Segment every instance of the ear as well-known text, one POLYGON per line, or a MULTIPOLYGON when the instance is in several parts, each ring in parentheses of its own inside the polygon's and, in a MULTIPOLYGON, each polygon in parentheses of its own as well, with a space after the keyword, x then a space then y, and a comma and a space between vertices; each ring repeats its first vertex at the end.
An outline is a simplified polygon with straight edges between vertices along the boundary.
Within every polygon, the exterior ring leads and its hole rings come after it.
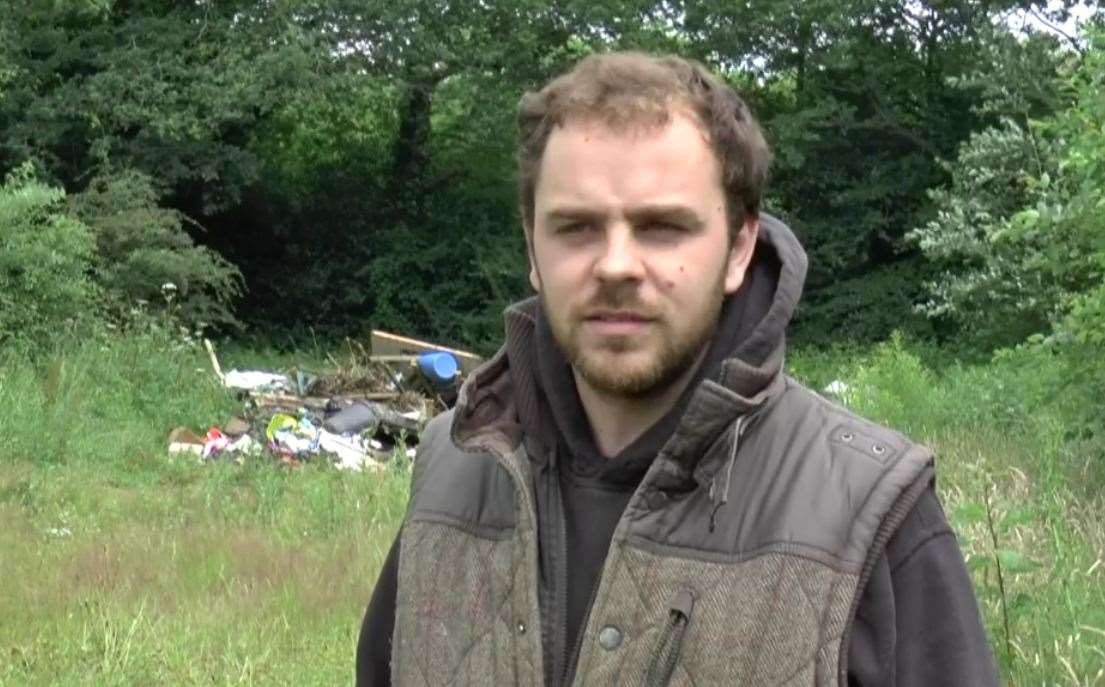
POLYGON ((529 280, 531 285, 535 291, 540 292, 541 281, 540 276, 537 270, 533 242, 533 230, 532 226, 524 225, 523 228, 527 250, 527 255, 530 267, 529 276, 529 280))
POLYGON ((732 242, 727 262, 724 288, 724 292, 728 295, 736 292, 743 283, 746 272, 753 256, 758 235, 759 226, 758 217, 752 216, 747 216, 741 229, 732 242))

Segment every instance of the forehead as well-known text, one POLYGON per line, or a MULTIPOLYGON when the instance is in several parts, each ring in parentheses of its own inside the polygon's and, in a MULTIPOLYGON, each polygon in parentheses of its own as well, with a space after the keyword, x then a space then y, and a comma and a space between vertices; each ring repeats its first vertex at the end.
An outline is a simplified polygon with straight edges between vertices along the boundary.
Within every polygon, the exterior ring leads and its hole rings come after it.
POLYGON ((575 118, 556 128, 550 136, 543 155, 535 194, 536 210, 539 215, 561 205, 584 205, 598 209, 618 210, 648 203, 680 203, 706 211, 705 205, 716 203, 723 197, 719 165, 703 130, 693 118, 677 111, 664 124, 647 124, 613 128, 597 120, 575 118))

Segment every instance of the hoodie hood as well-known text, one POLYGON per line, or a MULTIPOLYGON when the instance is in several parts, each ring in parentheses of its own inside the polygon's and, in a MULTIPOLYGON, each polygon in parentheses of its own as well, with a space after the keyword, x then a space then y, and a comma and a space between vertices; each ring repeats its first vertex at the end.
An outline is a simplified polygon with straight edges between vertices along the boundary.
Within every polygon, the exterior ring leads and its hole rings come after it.
MULTIPOLYGON (((763 404, 781 384, 786 330, 800 299, 807 266, 806 254, 789 228, 775 217, 762 213, 757 244, 743 286, 723 302, 718 328, 698 372, 673 410, 622 453, 627 459, 644 444, 656 443, 657 437, 668 437, 664 451, 685 458, 700 453, 734 417, 763 404)), ((462 387, 453 420, 453 438, 458 444, 495 431, 510 449, 525 437, 530 456, 547 456, 553 448, 538 438, 565 434, 575 450, 590 451, 594 440, 577 430, 579 423, 565 418, 565 412, 583 412, 549 407, 576 391, 567 361, 552 341, 537 296, 508 307, 504 313, 506 341, 496 356, 473 374, 462 387)))

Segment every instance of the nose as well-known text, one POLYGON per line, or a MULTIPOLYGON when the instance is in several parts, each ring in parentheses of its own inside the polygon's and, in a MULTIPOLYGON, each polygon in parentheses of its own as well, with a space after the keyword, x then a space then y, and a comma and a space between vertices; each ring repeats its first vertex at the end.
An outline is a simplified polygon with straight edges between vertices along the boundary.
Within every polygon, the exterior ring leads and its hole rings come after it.
POLYGON ((645 274, 640 247, 635 240, 631 227, 614 225, 606 231, 602 250, 595 265, 595 274, 602 281, 613 282, 641 280, 645 274))

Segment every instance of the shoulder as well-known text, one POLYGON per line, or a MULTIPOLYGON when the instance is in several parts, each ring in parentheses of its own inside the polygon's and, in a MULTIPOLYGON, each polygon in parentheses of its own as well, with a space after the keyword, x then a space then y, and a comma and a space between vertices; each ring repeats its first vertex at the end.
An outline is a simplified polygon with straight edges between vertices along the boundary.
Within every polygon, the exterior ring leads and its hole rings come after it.
POLYGON ((413 465, 412 486, 412 498, 429 481, 440 481, 451 482, 457 479, 463 479, 463 475, 486 470, 495 464, 494 457, 483 452, 466 452, 457 445, 452 437, 452 426, 455 412, 453 408, 436 415, 426 426, 421 434, 413 465))
POLYGON ((463 449, 457 446, 451 435, 453 411, 449 410, 435 417, 425 428, 414 461, 407 518, 411 520, 431 520, 453 524, 468 529, 500 529, 513 526, 513 484, 494 455, 487 451, 463 449))
POLYGON ((443 448, 443 442, 451 444, 450 436, 455 410, 451 408, 433 417, 426 425, 421 433, 419 441, 418 455, 420 456, 424 453, 429 454, 435 449, 443 448))
POLYGON ((928 449, 895 430, 867 419, 813 391, 791 377, 786 377, 783 391, 775 401, 766 420, 779 430, 784 424, 790 426, 793 433, 825 445, 835 456, 863 456, 878 464, 889 465, 904 455, 915 453, 932 454, 928 449))
POLYGON ((782 390, 762 412, 748 432, 750 476, 758 472, 770 477, 772 504, 789 504, 785 510, 801 514, 798 524, 788 524, 808 542, 831 552, 851 565, 862 564, 880 532, 896 528, 900 511, 908 510, 931 475, 933 461, 932 452, 902 434, 864 418, 819 395, 789 377, 782 390))

